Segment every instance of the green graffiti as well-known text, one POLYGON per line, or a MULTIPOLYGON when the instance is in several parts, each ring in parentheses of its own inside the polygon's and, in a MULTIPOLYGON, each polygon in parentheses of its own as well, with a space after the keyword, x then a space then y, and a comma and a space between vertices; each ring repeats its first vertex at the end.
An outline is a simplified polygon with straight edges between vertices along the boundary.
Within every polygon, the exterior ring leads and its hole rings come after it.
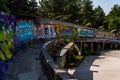
POLYGON ((3 52, 0 50, 0 59, 4 61, 6 61, 6 58, 3 52))
POLYGON ((0 41, 4 41, 5 39, 3 27, 4 25, 4 20, 2 18, 0 21, 0 41))
POLYGON ((0 46, 5 55, 6 55, 7 59, 11 59, 13 56, 7 44, 5 43, 7 42, 4 42, 0 44, 0 46))
POLYGON ((10 20, 8 19, 7 21, 9 22, 5 22, 4 18, 1 18, 0 21, 0 59, 4 61, 11 59, 13 56, 12 52, 11 51, 11 50, 15 50, 15 48, 13 44, 13 40, 14 32, 12 28, 14 27, 13 23, 9 23, 10 20))

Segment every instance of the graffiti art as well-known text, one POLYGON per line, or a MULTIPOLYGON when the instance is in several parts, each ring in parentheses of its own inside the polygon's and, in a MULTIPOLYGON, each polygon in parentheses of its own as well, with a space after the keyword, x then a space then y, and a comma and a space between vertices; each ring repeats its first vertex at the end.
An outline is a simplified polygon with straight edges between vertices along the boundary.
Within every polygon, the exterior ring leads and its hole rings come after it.
POLYGON ((87 29, 83 29, 85 28, 81 29, 79 27, 78 32, 78 36, 85 37, 95 37, 95 32, 93 30, 87 29))
POLYGON ((41 26, 38 30, 37 36, 40 38, 49 38, 56 37, 56 33, 54 27, 54 25, 50 24, 45 24, 41 25, 41 26))
POLYGON ((17 29, 18 28, 17 30, 19 39, 22 41, 29 39, 34 36, 33 31, 33 23, 31 22, 20 21, 20 23, 19 21, 17 27, 18 25, 17 29))
POLYGON ((38 36, 41 38, 46 38, 59 37, 73 37, 78 35, 77 30, 77 29, 71 26, 66 26, 58 24, 42 24, 40 28, 39 27, 38 36))
POLYGON ((55 30, 58 37, 73 37, 77 36, 77 29, 71 26, 66 26, 58 24, 55 25, 55 30))
POLYGON ((16 20, 15 20, 14 16, 13 16, 6 14, 0 14, 0 59, 4 61, 5 61, 12 58, 13 57, 13 53, 10 51, 14 51, 15 49, 14 45, 13 44, 13 39, 15 31, 15 24, 16 20))

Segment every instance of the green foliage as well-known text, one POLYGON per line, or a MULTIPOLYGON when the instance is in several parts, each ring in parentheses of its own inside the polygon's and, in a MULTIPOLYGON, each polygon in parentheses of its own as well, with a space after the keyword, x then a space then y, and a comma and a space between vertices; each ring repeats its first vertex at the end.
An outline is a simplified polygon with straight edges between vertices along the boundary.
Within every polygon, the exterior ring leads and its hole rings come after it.
POLYGON ((119 17, 115 17, 111 19, 110 19, 108 23, 108 30, 111 31, 115 29, 120 30, 119 28, 120 24, 120 18, 119 17))
POLYGON ((89 47, 84 47, 83 50, 83 56, 86 56, 91 54, 89 49, 87 48, 89 47))
POLYGON ((109 14, 107 15, 104 23, 104 27, 109 31, 117 30, 115 31, 119 33, 120 31, 120 5, 114 5, 109 14))
POLYGON ((8 0, 0 0, 0 12, 4 12, 9 13, 9 8, 7 6, 8 0))
POLYGON ((75 61, 79 61, 83 59, 83 56, 79 55, 75 55, 73 54, 75 61))
POLYGON ((40 11, 41 15, 45 17, 46 16, 48 18, 52 18, 59 15, 61 12, 62 14, 63 9, 62 11, 62 4, 61 0, 42 0, 38 3, 40 3, 39 13, 40 11), (58 5, 58 3, 59 3, 59 4, 58 5))
POLYGON ((66 39, 67 42, 70 42, 70 39, 66 39))
POLYGON ((11 14, 20 15, 18 14, 23 15, 29 15, 27 16, 31 15, 29 16, 33 15, 31 16, 37 15, 37 11, 38 7, 36 0, 8 0, 8 6, 10 10, 11 14))
POLYGON ((47 18, 59 20, 64 21, 70 22, 82 25, 91 24, 88 26, 93 27, 94 21, 94 12, 93 8, 92 1, 88 0, 68 0, 70 1, 66 0, 41 0, 40 3, 39 12, 41 15, 42 16, 47 18))
MULTIPOLYGON (((70 1, 66 0, 42 0, 38 3, 40 3, 39 11, 43 17, 52 18, 61 17, 61 20, 64 20, 71 21, 71 19, 74 20, 72 19, 73 17, 72 18, 73 14, 76 15, 73 13, 79 12, 76 10, 77 8, 76 4, 77 6, 77 1, 80 1, 78 0, 68 0, 70 1)), ((76 18, 75 15, 74 18, 76 18)))
POLYGON ((66 68, 75 67, 76 66, 83 60, 83 56, 79 55, 72 54, 71 57, 70 62, 67 62, 65 66, 66 68))
POLYGON ((103 10, 100 6, 99 6, 94 9, 95 14, 94 12, 95 19, 94 17, 95 21, 94 26, 96 28, 103 26, 103 25, 105 18, 105 14, 103 10))
POLYGON ((82 5, 81 12, 82 10, 81 14, 82 12, 83 20, 83 25, 85 25, 89 23, 92 24, 94 21, 94 16, 92 15, 94 15, 93 11, 94 13, 93 8, 92 1, 88 0, 83 0, 82 5))

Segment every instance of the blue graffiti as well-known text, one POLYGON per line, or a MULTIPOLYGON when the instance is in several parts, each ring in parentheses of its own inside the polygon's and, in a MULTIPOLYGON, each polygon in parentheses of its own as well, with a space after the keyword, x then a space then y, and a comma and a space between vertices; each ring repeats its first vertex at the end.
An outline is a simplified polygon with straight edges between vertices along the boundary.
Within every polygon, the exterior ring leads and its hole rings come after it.
POLYGON ((23 41, 31 38, 31 36, 32 38, 34 34, 33 33, 33 24, 30 22, 18 22, 18 35, 20 40, 23 41))

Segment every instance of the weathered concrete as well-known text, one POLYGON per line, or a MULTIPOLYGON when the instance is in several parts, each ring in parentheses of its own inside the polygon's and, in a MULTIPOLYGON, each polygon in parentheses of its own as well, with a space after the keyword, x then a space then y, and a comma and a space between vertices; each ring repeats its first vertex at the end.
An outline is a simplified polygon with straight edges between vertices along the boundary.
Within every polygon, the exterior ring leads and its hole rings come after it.
POLYGON ((42 55, 41 59, 42 61, 41 62, 44 70, 48 78, 48 80, 79 80, 75 78, 67 73, 66 69, 65 69, 61 67, 57 64, 56 63, 50 55, 47 49, 48 45, 53 44, 52 41, 48 41, 50 42, 45 43, 43 47, 42 48, 42 54, 40 55, 42 55))
POLYGON ((82 64, 81 64, 77 67, 73 69, 68 70, 69 73, 80 80, 120 80, 120 49, 119 51, 115 50, 113 51, 103 51, 101 52, 105 54, 101 55, 102 56, 90 56, 85 59, 82 64))
POLYGON ((44 74, 39 60, 36 60, 36 59, 38 56, 40 52, 40 49, 36 49, 28 48, 26 49, 21 51, 17 54, 16 59, 15 61, 10 64, 9 68, 4 77, 4 80, 47 80, 46 76, 44 74))

